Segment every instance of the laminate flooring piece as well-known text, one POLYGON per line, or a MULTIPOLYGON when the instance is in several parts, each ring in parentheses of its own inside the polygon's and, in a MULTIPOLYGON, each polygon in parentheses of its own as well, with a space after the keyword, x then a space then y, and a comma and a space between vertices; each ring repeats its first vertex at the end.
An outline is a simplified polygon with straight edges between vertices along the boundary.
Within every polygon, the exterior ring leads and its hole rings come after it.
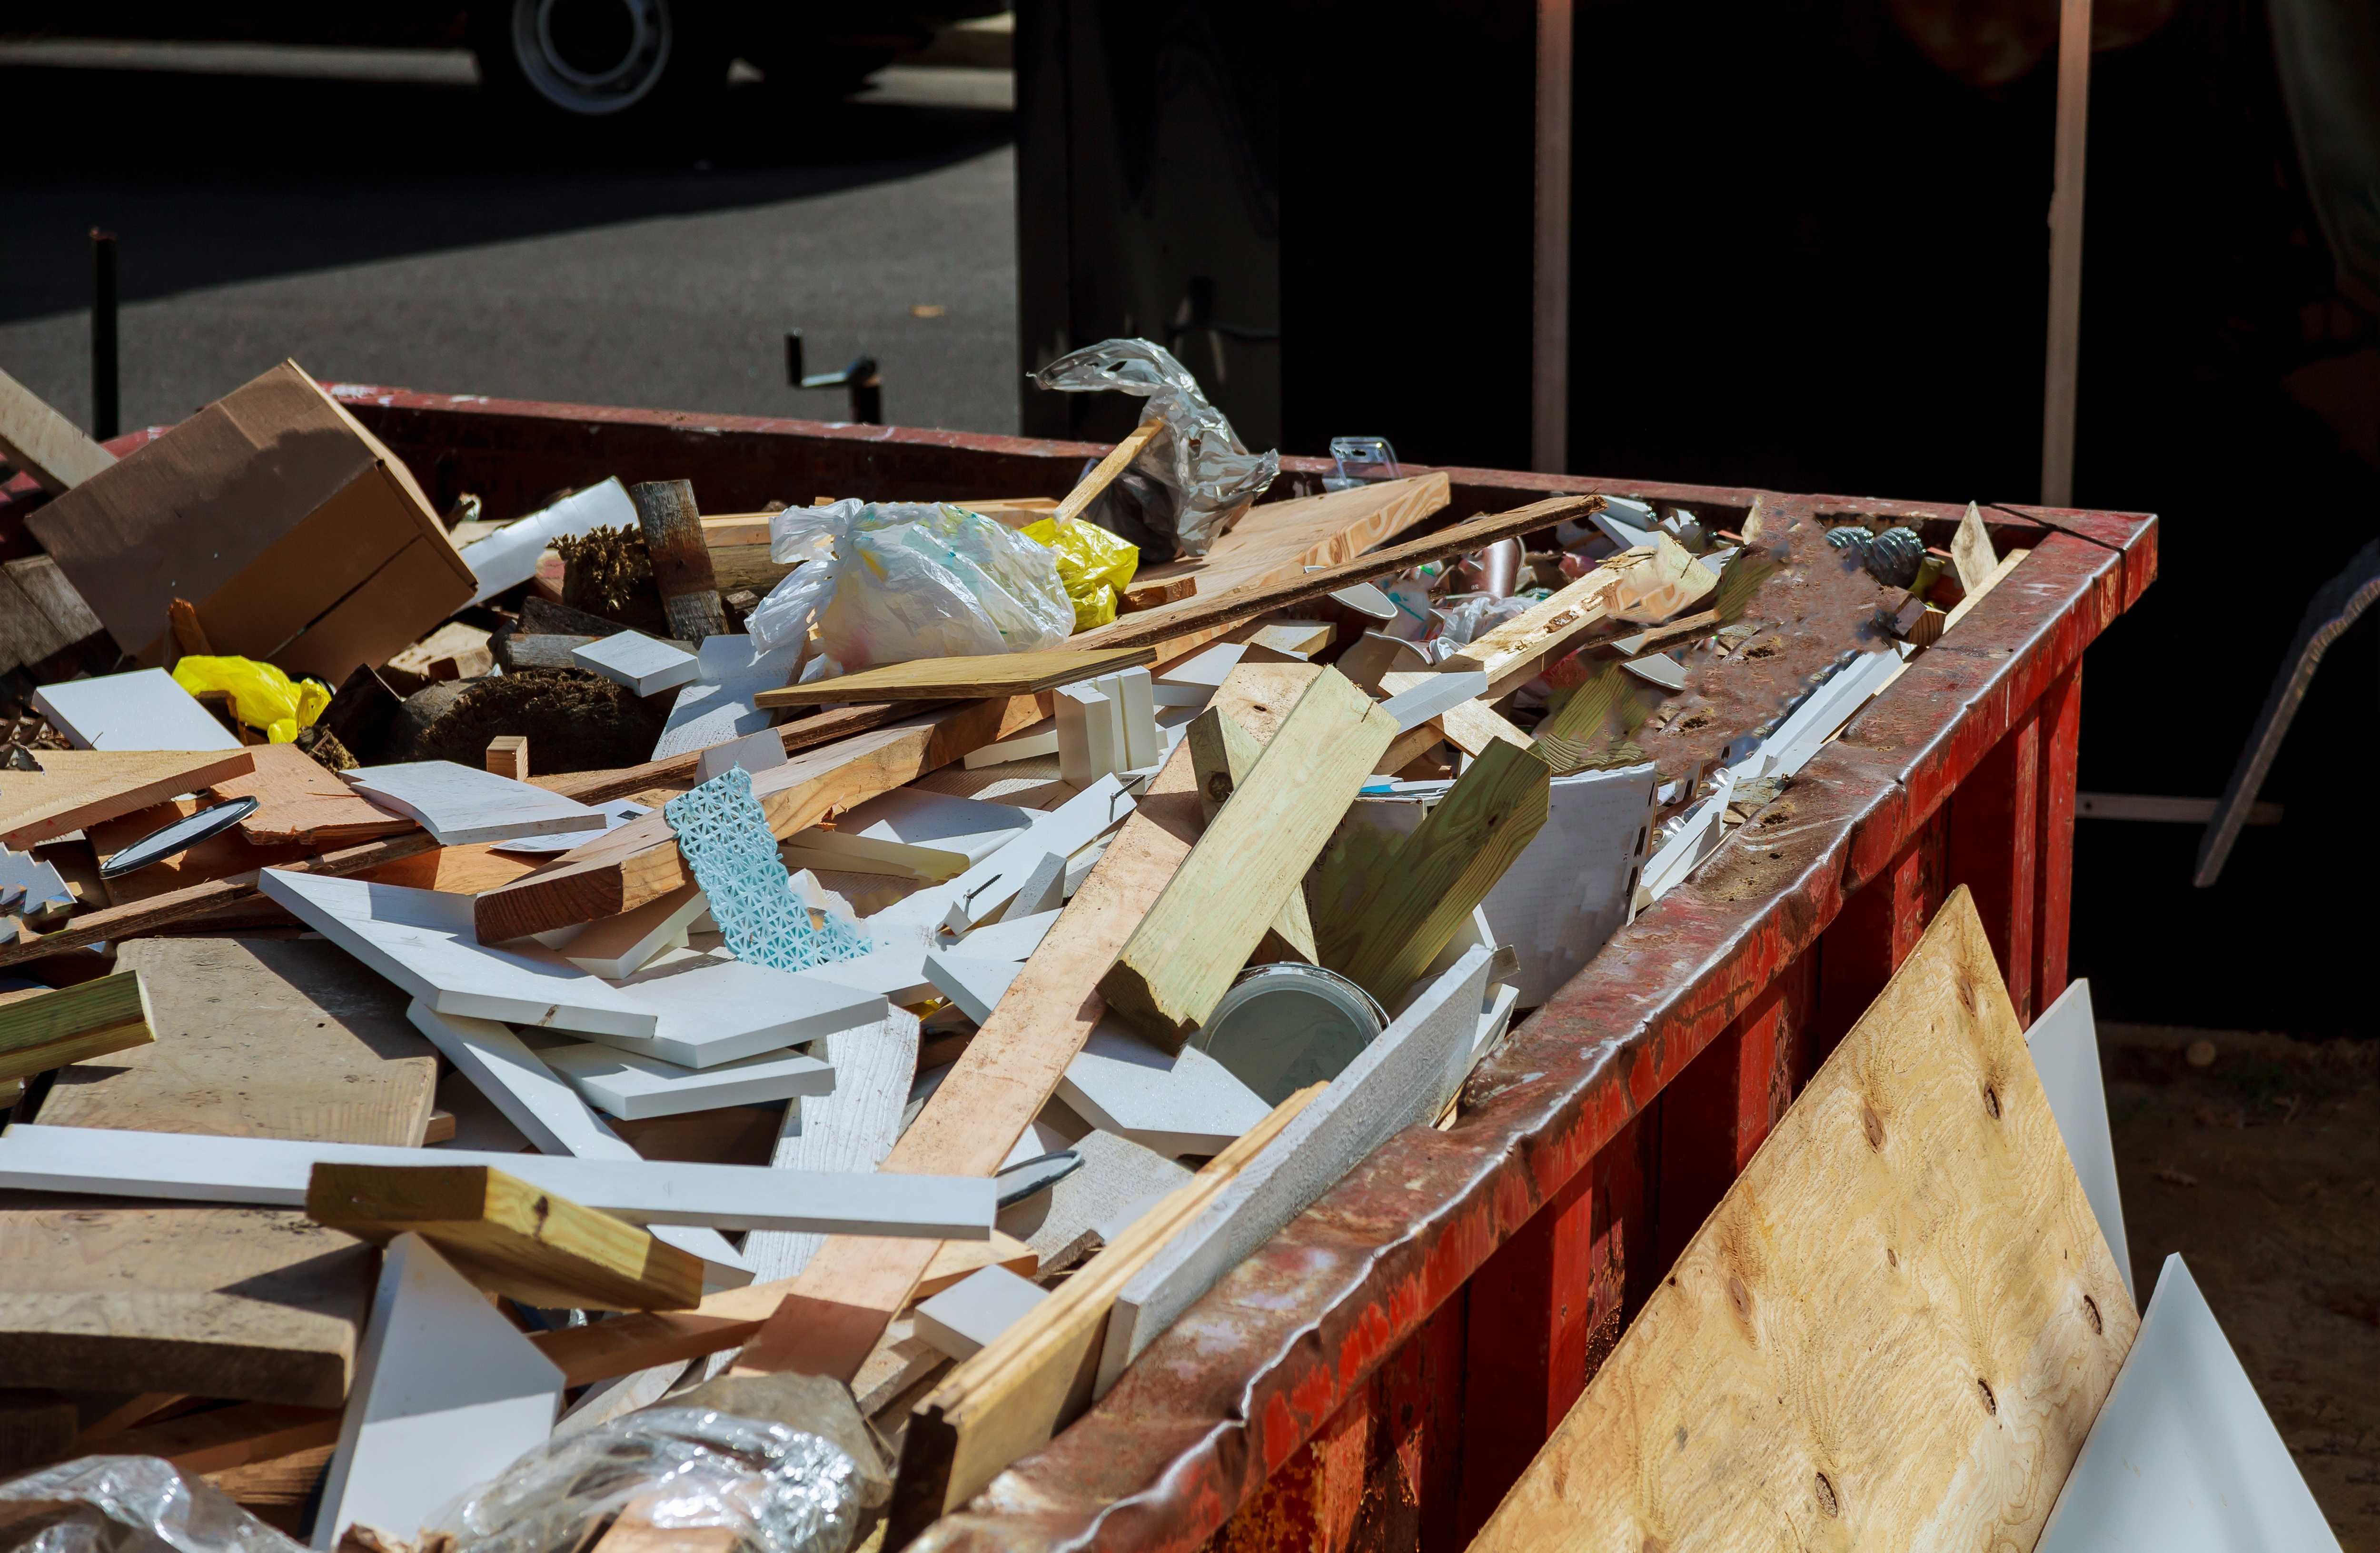
POLYGON ((341 774, 353 788, 381 806, 411 818, 429 830, 441 845, 494 843, 531 836, 575 834, 581 843, 607 828, 603 813, 540 787, 450 761, 432 760, 353 769, 341 774))
POLYGON ((57 683, 36 689, 32 705, 77 748, 113 751, 220 751, 242 749, 241 742, 163 669, 152 668, 57 683))

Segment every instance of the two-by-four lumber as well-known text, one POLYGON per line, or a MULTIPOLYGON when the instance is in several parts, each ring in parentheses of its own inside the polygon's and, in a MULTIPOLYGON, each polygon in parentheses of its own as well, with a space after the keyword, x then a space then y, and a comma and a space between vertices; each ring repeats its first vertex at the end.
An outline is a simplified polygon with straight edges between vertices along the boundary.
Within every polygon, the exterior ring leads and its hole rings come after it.
POLYGON ((1544 824, 1548 813, 1551 770, 1538 757, 1498 740, 1476 758, 1391 855, 1370 896, 1348 916, 1329 918, 1316 926, 1323 964, 1357 982, 1387 1009, 1397 1009, 1404 995, 1544 824))
POLYGON ((1611 598, 1621 583, 1622 569, 1607 565, 1590 571, 1529 609, 1476 637, 1439 664, 1442 671, 1475 670, 1486 673, 1488 683, 1488 699, 1496 699, 1534 677, 1547 661, 1573 638, 1606 618, 1611 598))
POLYGON ((105 469, 115 461, 115 455, 86 435, 50 405, 6 372, 0 372, 0 454, 52 494, 61 493, 105 469))
POLYGON ((1472 1546, 1479 1553, 1670 1547, 1747 1550, 1789 1546, 1966 1548, 2032 1547, 2133 1340, 2138 1318, 2067 1155, 1980 919, 1962 887, 1789 1110, 1647 1301, 1603 1366, 1472 1546))
POLYGON ((0 770, 0 844, 20 850, 249 772, 261 749, 188 751, 42 750, 35 758, 42 766, 40 774, 0 770))
POLYGON ((474 1166, 382 1166, 322 1163, 313 1166, 306 1208, 315 1221, 379 1244, 411 1231, 436 1245, 457 1269, 481 1288, 542 1307, 631 1310, 690 1308, 701 1300, 704 1279, 702 1259, 657 1239, 650 1231, 535 1187, 503 1171, 474 1166))
POLYGON ((148 1043, 153 1040, 148 998, 140 973, 127 970, 63 989, 0 994, 0 1079, 21 1079, 91 1057, 148 1043))
POLYGON ((1032 694, 1153 661, 1155 649, 1146 646, 1088 649, 1073 648, 1011 653, 928 658, 858 671, 846 675, 758 693, 753 704, 763 709, 835 702, 958 699, 1032 694))
POLYGON ((1089 1402, 1110 1309, 1126 1283, 1177 1233, 1195 1219, 1325 1088, 1318 1085, 1295 1092, 1185 1183, 1143 1211, 1125 1231, 993 1343, 956 1366, 914 1410, 905 1439, 888 1543, 905 1543, 938 1516, 971 1497, 1009 1463, 1046 1443, 1089 1402))
MULTIPOLYGON (((1210 706, 1192 721, 1185 733, 1201 807, 1210 826, 1224 804, 1255 768, 1265 747, 1253 734, 1221 709, 1210 706)), ((1280 940, 1280 946, 1310 964, 1318 957, 1307 905, 1302 888, 1293 888, 1269 925, 1269 936, 1280 940)), ((1274 945, 1262 943, 1256 953, 1261 960, 1280 957, 1267 952, 1274 945)))
POLYGON ((1078 518, 1154 440, 1166 433, 1167 426, 1163 419, 1153 414, 1138 423, 1126 436, 1114 445, 1059 504, 1055 515, 1060 519, 1078 518))
POLYGON ((1130 938, 1099 987, 1111 1010, 1139 1032, 1172 1051, 1208 1017, 1289 900, 1398 730, 1364 691, 1330 669, 1308 687, 1130 938))
POLYGON ((528 741, 525 735, 499 735, 492 739, 486 748, 483 758, 486 770, 509 780, 526 782, 529 775, 528 741))
POLYGON ((654 579, 673 637, 695 644, 727 630, 724 613, 691 484, 683 479, 638 483, 627 491, 636 506, 654 579))

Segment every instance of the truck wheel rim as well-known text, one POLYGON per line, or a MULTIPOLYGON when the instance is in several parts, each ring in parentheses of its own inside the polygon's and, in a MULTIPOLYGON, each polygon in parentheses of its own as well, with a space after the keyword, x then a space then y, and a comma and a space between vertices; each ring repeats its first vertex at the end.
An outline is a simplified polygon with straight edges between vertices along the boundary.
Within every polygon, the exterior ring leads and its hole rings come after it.
POLYGON ((649 95, 662 76, 670 56, 674 30, 666 0, 516 0, 513 16, 515 53, 529 83, 546 101, 571 113, 600 115, 624 110, 649 95))

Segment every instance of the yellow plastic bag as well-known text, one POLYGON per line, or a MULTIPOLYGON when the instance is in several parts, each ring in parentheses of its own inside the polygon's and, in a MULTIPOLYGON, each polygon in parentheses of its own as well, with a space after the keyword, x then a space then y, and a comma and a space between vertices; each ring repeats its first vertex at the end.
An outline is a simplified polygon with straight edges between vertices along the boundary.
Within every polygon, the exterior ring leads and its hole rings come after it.
POLYGON ((312 725, 331 701, 332 691, 318 680, 293 681, 274 665, 237 656, 190 655, 179 660, 171 673, 176 682, 194 696, 210 691, 228 691, 233 695, 235 714, 241 722, 264 732, 272 744, 292 743, 300 730, 312 725))
POLYGON ((1109 624, 1118 616, 1121 594, 1137 570, 1138 548, 1095 524, 1075 520, 1051 517, 1022 528, 1023 536, 1056 552, 1059 578, 1075 608, 1076 632, 1109 624))

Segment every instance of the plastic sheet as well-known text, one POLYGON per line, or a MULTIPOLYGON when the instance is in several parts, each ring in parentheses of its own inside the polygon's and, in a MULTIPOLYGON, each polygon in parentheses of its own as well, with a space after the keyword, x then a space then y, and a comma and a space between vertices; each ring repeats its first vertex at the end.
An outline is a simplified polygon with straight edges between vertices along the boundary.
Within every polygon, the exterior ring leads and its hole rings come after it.
POLYGON ((206 1482, 185 1478, 172 1464, 155 1456, 90 1456, 60 1463, 0 1485, 0 1545, 21 1553, 306 1553, 301 1546, 256 1519, 206 1482))
POLYGON ((753 795, 750 774, 738 765, 664 804, 664 813, 688 865, 708 899, 710 911, 734 958, 795 972, 861 957, 871 947, 855 924, 829 913, 818 926, 786 873, 763 809, 753 795))
POLYGON ((431 1530, 453 1536, 453 1553, 572 1553, 593 1541, 599 1521, 634 1502, 643 1517, 661 1529, 723 1527, 756 1553, 845 1553, 868 1511, 889 1498, 890 1483, 878 1462, 862 1462, 821 1436, 788 1426, 695 1407, 657 1407, 636 1412, 567 1439, 552 1441, 515 1462, 492 1481, 465 1495, 433 1520, 431 1530))
POLYGON ((310 679, 294 681, 274 665, 238 656, 189 655, 179 659, 171 673, 176 684, 195 697, 202 692, 224 691, 233 695, 235 715, 244 723, 265 733, 272 744, 292 743, 302 729, 311 726, 328 706, 333 693, 324 684, 310 679))
POLYGON ((1205 554, 1236 509, 1263 492, 1279 472, 1279 452, 1250 454, 1221 412, 1208 401, 1191 373, 1169 352, 1146 339, 1112 339, 1061 356, 1033 375, 1038 387, 1066 392, 1118 391, 1149 399, 1144 418, 1162 419, 1169 433, 1154 441, 1090 511, 1097 520, 1138 544, 1152 561, 1205 554))
POLYGON ((1137 570, 1138 549, 1117 535, 1092 523, 1052 517, 1029 525, 1020 531, 1027 538, 1050 549, 1056 557, 1060 580, 1074 605, 1075 631, 1087 630, 1113 622, 1120 611, 1121 594, 1137 570))
POLYGON ((1051 551, 981 515, 947 505, 867 503, 851 498, 824 507, 787 508, 771 517, 771 555, 777 564, 799 563, 747 617, 747 631, 765 649, 800 643, 817 626, 818 646, 837 673, 922 658, 1044 649, 1062 646, 1075 628, 1075 613, 1051 551))

